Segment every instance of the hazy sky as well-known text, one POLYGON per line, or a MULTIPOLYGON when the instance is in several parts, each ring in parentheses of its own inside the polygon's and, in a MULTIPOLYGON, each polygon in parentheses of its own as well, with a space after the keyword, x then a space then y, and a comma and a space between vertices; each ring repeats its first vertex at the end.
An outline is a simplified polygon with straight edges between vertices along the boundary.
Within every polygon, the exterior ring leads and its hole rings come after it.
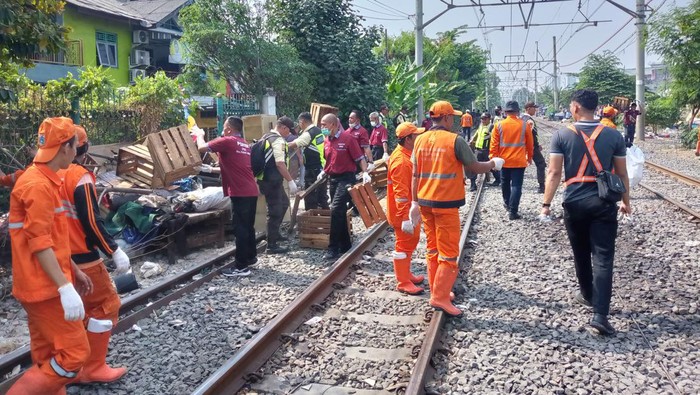
MULTIPOLYGON (((623 26, 631 17, 605 0, 580 0, 580 13, 578 8, 579 0, 571 0, 559 2, 535 4, 531 24, 544 23, 584 21, 584 14, 591 21, 611 20, 611 22, 603 23, 576 31, 581 25, 508 28, 503 31, 492 29, 478 29, 468 30, 460 36, 459 41, 476 40, 485 50, 491 45, 492 62, 502 62, 508 55, 524 55, 525 60, 535 60, 536 41, 543 59, 552 59, 552 37, 557 36, 558 60, 562 73, 578 72, 591 52, 600 53, 607 49, 615 52, 627 69, 636 66, 636 38, 634 20, 623 26), (620 33, 614 33, 621 28, 620 33)), ((367 18, 365 24, 385 26, 390 36, 415 29, 415 0, 352 0, 357 11, 367 18)), ((481 14, 478 8, 453 8, 430 24, 425 31, 426 36, 435 37, 437 33, 461 26, 478 27, 481 14)), ((523 25, 520 9, 516 6, 499 6, 495 7, 483 7, 484 14, 481 26, 523 25)), ((517 73, 499 73, 504 85, 523 86, 523 80, 528 80, 528 86, 534 87, 534 73, 521 72, 517 73)), ((423 0, 424 22, 429 20, 447 7, 439 0, 423 0)), ((647 0, 651 8, 666 12, 674 6, 687 6, 688 0, 647 0)), ((617 0, 622 6, 635 9, 635 0, 617 0)), ((551 80, 546 74, 539 72, 537 78, 540 85, 551 80)), ((647 52, 646 64, 658 61, 658 57, 647 52)), ((471 0, 452 0, 455 5, 468 4, 471 0)), ((543 67, 545 71, 552 73, 552 64, 543 67)), ((528 5, 522 9, 526 17, 530 10, 528 5)), ((485 3, 494 3, 496 0, 481 0, 485 3)))

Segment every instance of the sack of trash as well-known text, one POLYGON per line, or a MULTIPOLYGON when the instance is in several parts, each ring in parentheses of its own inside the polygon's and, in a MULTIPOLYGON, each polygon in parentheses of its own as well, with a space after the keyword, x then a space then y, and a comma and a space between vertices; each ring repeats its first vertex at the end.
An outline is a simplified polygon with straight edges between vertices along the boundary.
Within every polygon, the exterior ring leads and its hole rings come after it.
POLYGON ((639 184, 642 180, 644 167, 645 159, 644 155, 641 149, 635 145, 630 146, 632 147, 627 148, 626 161, 629 180, 630 188, 633 188, 639 184))

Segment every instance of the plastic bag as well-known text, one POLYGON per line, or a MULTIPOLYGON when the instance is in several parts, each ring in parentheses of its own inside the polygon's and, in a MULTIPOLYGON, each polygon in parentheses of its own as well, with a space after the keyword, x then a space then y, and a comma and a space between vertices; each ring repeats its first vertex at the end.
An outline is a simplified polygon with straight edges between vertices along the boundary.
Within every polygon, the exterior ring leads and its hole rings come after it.
POLYGON ((638 146, 634 145, 628 148, 627 148, 626 161, 628 174, 630 186, 630 188, 634 188, 636 186, 641 182, 643 176, 643 172, 645 160, 644 154, 638 146))
POLYGON ((192 200, 194 209, 197 212, 201 212, 220 209, 228 209, 230 206, 230 199, 223 194, 223 187, 208 187, 187 194, 188 199, 192 200))

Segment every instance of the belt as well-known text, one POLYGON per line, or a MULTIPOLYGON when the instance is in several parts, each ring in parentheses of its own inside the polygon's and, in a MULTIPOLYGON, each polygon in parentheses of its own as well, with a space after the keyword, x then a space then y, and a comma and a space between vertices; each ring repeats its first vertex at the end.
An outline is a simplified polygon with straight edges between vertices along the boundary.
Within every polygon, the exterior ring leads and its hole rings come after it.
POLYGON ((77 264, 78 266, 81 270, 93 267, 98 265, 102 263, 104 259, 100 258, 98 260, 86 263, 81 264, 77 264))

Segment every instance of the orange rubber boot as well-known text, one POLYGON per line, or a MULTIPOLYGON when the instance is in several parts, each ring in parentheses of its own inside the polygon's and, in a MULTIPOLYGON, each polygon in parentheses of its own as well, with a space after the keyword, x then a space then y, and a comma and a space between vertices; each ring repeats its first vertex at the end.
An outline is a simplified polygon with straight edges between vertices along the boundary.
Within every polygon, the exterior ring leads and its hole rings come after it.
POLYGON ((54 394, 61 395, 66 393, 65 386, 69 380, 61 377, 50 376, 43 372, 35 365, 34 365, 21 376, 12 386, 7 393, 7 395, 39 395, 54 394))
POLYGON ((410 257, 407 258, 394 258, 394 269, 396 277, 398 283, 396 288, 400 292, 405 293, 411 295, 416 295, 424 293, 424 289, 415 285, 411 280, 410 265, 410 257))
POLYGON ((426 255, 427 267, 428 281, 430 290, 432 291, 434 287, 435 277, 437 270, 439 265, 437 260, 438 256, 437 252, 433 254, 429 253, 426 255))
POLYGON ((430 305, 435 308, 444 312, 451 317, 457 317, 462 315, 462 311, 453 305, 450 299, 450 293, 459 272, 457 268, 446 264, 441 264, 437 271, 434 283, 435 288, 431 293, 430 305))
POLYGON ((426 278, 422 275, 415 276, 411 271, 410 274, 411 282, 418 285, 418 284, 422 284, 426 278))
POLYGON ((111 368, 106 363, 106 358, 109 341, 111 336, 112 322, 109 320, 98 320, 91 318, 86 332, 91 350, 90 356, 75 380, 76 383, 85 383, 98 382, 107 383, 115 381, 121 378, 127 372, 126 368, 111 368))

